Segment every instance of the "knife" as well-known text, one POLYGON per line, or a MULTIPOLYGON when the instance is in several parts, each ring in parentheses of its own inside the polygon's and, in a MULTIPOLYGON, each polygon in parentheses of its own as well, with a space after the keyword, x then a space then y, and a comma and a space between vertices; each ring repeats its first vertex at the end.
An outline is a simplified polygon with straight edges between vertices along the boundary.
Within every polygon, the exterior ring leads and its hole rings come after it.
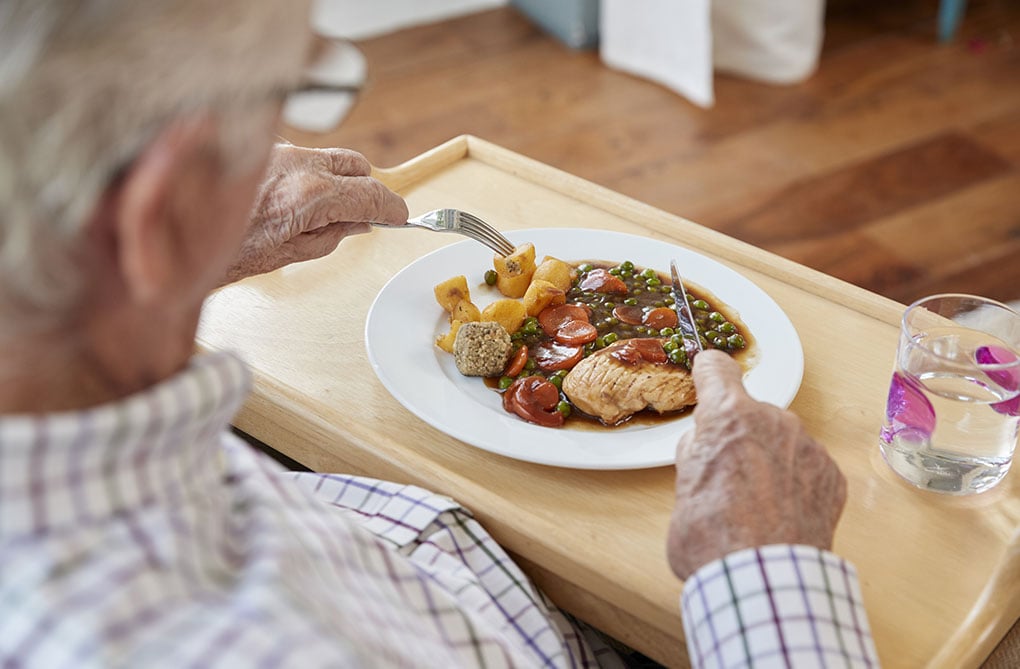
POLYGON ((681 324, 686 324, 688 332, 693 335, 694 344, 699 352, 703 352, 703 346, 695 323, 693 319, 692 312, 688 297, 678 270, 675 259, 671 259, 670 264, 672 283, 672 293, 674 300, 674 309, 681 324))

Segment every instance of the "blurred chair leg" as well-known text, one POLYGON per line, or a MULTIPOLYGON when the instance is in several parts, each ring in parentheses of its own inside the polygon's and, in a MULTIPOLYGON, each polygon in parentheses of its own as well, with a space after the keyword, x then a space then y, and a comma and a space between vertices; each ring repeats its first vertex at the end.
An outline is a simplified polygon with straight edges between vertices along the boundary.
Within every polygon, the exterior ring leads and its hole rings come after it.
POLYGON ((938 16, 938 34, 940 41, 945 42, 951 41, 955 35, 956 31, 965 9, 966 5, 966 0, 940 0, 940 4, 938 16))

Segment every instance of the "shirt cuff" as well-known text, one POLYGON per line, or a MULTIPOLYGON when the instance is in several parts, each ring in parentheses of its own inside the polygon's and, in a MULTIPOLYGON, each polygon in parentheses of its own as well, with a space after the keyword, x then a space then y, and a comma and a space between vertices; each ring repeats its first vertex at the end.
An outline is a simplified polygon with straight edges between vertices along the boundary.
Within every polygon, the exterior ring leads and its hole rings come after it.
POLYGON ((681 599, 684 629, 692 667, 699 669, 722 667, 878 667, 879 663, 868 623, 855 568, 837 555, 814 547, 798 545, 772 545, 738 551, 700 567, 685 583, 681 599))

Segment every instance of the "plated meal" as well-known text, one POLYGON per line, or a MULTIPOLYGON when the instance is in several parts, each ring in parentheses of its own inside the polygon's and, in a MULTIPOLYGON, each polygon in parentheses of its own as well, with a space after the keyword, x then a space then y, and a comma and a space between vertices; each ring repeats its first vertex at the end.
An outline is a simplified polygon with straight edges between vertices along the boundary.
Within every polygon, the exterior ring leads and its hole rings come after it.
MULTIPOLYGON (((479 315, 493 313, 495 303, 509 299, 523 307, 524 296, 509 298, 486 283, 484 276, 493 263, 492 251, 472 240, 462 240, 412 260, 380 290, 366 317, 365 338, 368 359, 380 381, 378 392, 390 395, 427 425, 478 449, 520 460, 563 467, 589 469, 633 469, 672 464, 678 437, 694 425, 690 410, 659 412, 644 409, 610 427, 573 405, 565 429, 544 427, 505 410, 499 385, 503 370, 494 377, 465 376, 457 367, 455 356, 435 344, 436 339, 452 332, 451 313, 436 303, 433 287, 462 274, 468 294, 479 315)), ((629 260, 636 265, 635 280, 648 267, 661 273, 675 257, 692 297, 703 297, 712 309, 693 311, 704 318, 716 310, 746 338, 744 349, 732 351, 745 369, 744 385, 752 397, 786 408, 797 393, 803 372, 803 353, 797 333, 784 312, 768 294, 747 277, 716 260, 669 241, 613 231, 572 228, 535 228, 504 233, 517 247, 530 242, 540 251, 536 271, 545 255, 564 260, 576 270, 586 262, 609 271, 629 260)), ((420 440, 421 448, 448 448, 424 431, 401 437, 420 440)), ((525 339, 508 330, 514 348, 525 339)), ((589 320, 594 325, 608 316, 604 313, 589 320)), ((534 366, 547 380, 558 371, 543 372, 534 366)), ((621 300, 605 297, 617 307, 621 300)), ((379 403, 381 395, 366 399, 379 403)), ((390 410, 381 402, 378 411, 390 410)), ((660 275, 661 286, 670 282, 660 275)), ((583 360, 593 360, 593 350, 583 360)))
POLYGON ((750 334, 729 309, 706 291, 689 291, 677 306, 672 284, 654 268, 643 268, 628 260, 617 263, 601 260, 565 261, 548 255, 537 266, 534 244, 524 242, 509 257, 496 256, 474 291, 501 294, 481 310, 474 304, 466 275, 456 275, 434 286, 436 301, 449 314, 450 330, 436 339, 436 346, 453 355, 458 371, 465 376, 484 377, 490 390, 501 393, 503 409, 525 421, 545 427, 559 427, 580 422, 614 428, 642 413, 675 418, 697 403, 696 391, 689 371, 698 349, 689 323, 695 322, 701 345, 740 355, 749 350, 750 334))

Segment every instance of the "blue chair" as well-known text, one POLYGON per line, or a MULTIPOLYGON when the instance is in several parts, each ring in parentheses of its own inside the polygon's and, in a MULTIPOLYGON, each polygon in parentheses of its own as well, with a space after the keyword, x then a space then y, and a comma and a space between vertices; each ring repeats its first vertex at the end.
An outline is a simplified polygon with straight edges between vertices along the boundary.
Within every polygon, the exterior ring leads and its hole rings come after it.
POLYGON ((939 40, 943 42, 951 41, 955 35, 958 26, 965 10, 966 4, 966 0, 940 0, 940 4, 938 16, 938 32, 939 40))

